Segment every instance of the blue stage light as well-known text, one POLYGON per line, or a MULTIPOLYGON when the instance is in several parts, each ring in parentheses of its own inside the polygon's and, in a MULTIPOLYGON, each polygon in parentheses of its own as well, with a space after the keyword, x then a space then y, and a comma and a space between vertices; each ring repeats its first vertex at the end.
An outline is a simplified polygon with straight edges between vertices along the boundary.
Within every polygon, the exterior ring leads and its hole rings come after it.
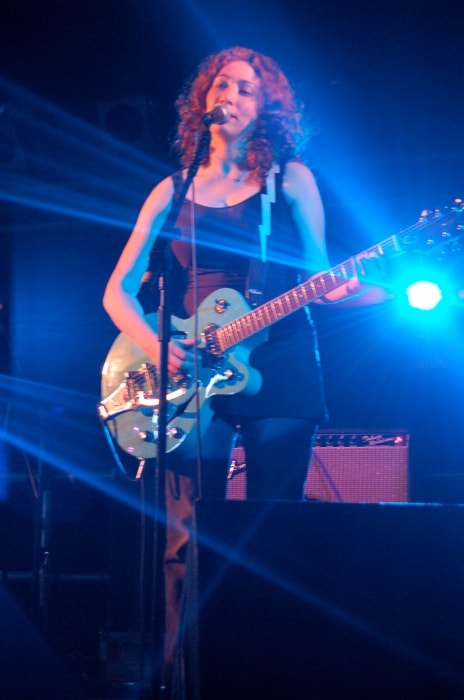
POLYGON ((409 305, 414 308, 421 310, 428 311, 435 309, 442 300, 443 298, 443 294, 438 284, 434 282, 424 280, 420 280, 409 285, 406 290, 406 293, 409 305))

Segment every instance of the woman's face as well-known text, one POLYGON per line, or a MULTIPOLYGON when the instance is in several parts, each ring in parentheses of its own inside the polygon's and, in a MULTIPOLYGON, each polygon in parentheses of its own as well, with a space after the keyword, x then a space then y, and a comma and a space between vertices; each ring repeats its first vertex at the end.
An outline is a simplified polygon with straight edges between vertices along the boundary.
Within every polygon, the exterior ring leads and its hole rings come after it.
POLYGON ((227 106, 229 114, 229 121, 222 125, 215 125, 214 128, 231 137, 240 136, 252 130, 258 115, 260 93, 259 88, 259 80, 250 64, 244 61, 237 60, 228 63, 223 66, 215 77, 206 95, 206 111, 210 111, 214 106, 220 103, 227 106))

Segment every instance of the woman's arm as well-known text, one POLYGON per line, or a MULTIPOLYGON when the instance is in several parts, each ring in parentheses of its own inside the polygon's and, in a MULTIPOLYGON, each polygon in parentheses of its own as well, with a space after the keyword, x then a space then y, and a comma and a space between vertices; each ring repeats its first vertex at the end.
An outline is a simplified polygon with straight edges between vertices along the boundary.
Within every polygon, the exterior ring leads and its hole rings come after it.
POLYGON ((299 230, 303 246, 302 255, 303 253, 302 265, 309 275, 329 268, 330 266, 327 254, 325 236, 325 216, 319 191, 313 174, 306 166, 301 163, 293 161, 286 164, 283 180, 283 192, 290 209, 293 218, 299 230))
MULTIPOLYGON (((148 267, 150 254, 156 239, 166 221, 172 202, 174 191, 173 179, 169 177, 160 182, 149 195, 142 207, 133 230, 109 279, 104 293, 103 306, 116 326, 130 338, 158 368, 160 363, 160 349, 158 337, 145 319, 142 307, 137 298, 142 279, 148 267)), ((189 369, 193 356, 188 346, 192 343, 188 341, 180 342, 171 342, 169 348, 169 370, 172 376, 189 369)))
MULTIPOLYGON (((291 162, 287 164, 283 180, 283 188, 284 194, 290 206, 293 218, 300 231, 303 244, 304 265, 309 275, 330 269, 326 246, 325 231, 325 219, 319 190, 313 174, 306 166, 298 162, 291 162)), ((378 280, 383 274, 381 258, 376 254, 355 256, 356 276, 317 301, 324 303, 343 302, 350 305, 377 303, 391 297, 386 291, 380 287, 367 283, 368 279, 378 280)))

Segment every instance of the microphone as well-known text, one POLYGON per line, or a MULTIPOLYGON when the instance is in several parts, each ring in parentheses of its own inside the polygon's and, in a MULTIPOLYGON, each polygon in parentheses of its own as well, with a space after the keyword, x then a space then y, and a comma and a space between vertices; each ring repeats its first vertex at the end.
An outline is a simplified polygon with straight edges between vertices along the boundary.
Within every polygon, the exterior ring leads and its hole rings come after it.
POLYGON ((230 116, 229 112, 227 108, 224 104, 216 104, 211 111, 204 113, 202 117, 202 122, 205 126, 209 126, 213 124, 223 124, 229 121, 230 116))

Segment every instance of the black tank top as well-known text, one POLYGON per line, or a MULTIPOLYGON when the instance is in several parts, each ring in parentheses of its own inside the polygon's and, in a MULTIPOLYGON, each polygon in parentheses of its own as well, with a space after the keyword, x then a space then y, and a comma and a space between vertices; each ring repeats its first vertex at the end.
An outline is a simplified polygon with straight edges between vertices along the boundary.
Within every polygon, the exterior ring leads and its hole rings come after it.
POLYGON ((222 287, 233 288, 245 296, 250 263, 250 259, 256 259, 260 255, 258 226, 260 213, 260 194, 256 195, 234 206, 218 208, 203 206, 186 201, 181 209, 176 225, 176 234, 180 237, 171 244, 174 256, 180 266, 185 272, 185 287, 181 301, 185 314, 190 317, 195 311, 193 300, 194 274, 192 266, 192 244, 191 225, 193 209, 195 232, 197 298, 199 304, 209 294, 222 287))

